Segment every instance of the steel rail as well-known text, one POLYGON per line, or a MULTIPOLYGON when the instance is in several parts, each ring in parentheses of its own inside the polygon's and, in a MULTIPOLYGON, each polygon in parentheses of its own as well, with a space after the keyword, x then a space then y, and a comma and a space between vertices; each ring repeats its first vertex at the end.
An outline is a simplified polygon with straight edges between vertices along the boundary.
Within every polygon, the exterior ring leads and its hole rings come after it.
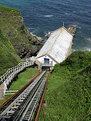
POLYGON ((39 106, 37 112, 35 119, 35 121, 39 121, 38 120, 40 113, 43 101, 45 94, 46 90, 49 77, 49 73, 48 72, 48 77, 47 77, 45 86, 42 97, 41 98, 39 106))
POLYGON ((17 114, 14 118, 14 116, 10 119, 12 120, 13 118, 13 121, 19 121, 19 120, 26 108, 26 106, 27 108, 29 104, 33 97, 33 96, 36 92, 41 83, 42 80, 40 79, 38 83, 36 84, 35 88, 33 88, 32 92, 30 94, 27 99, 27 100, 24 101, 24 104, 21 105, 21 107, 19 107, 20 109, 17 113, 17 114))
POLYGON ((6 119, 7 117, 7 119, 11 117, 12 115, 13 114, 14 114, 19 107, 24 101, 28 96, 31 91, 32 93, 33 88, 37 85, 39 81, 43 76, 45 73, 46 72, 42 72, 29 86, 14 100, 8 107, 9 108, 6 108, 1 114, 1 118, 2 116, 4 120, 4 117, 6 119))
POLYGON ((13 95, 6 100, 5 102, 0 105, 0 112, 4 107, 8 107, 5 105, 9 105, 7 104, 9 103, 19 95, 28 85, 34 81, 34 79, 35 79, 43 72, 40 72, 37 74, 32 78, 30 80, 27 84, 18 91, 13 95))
POLYGON ((40 100, 42 92, 43 92, 44 86, 46 82, 46 76, 42 81, 37 90, 29 104, 23 114, 20 120, 21 121, 26 121, 24 120, 28 121, 32 121, 34 119, 34 115, 36 110, 38 106, 38 104, 40 100))

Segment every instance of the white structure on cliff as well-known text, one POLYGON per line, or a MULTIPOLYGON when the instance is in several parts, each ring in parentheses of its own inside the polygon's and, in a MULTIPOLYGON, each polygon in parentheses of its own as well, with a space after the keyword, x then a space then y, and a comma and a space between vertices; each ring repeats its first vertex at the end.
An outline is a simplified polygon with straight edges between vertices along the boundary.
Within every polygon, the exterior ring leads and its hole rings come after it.
POLYGON ((69 33, 67 29, 63 26, 63 27, 60 28, 52 32, 50 36, 42 48, 39 52, 36 58, 36 62, 40 68, 40 66, 45 66, 47 65, 48 67, 48 65, 50 66, 54 66, 55 64, 63 62, 71 53, 72 51, 72 42, 73 38, 72 34, 69 33))

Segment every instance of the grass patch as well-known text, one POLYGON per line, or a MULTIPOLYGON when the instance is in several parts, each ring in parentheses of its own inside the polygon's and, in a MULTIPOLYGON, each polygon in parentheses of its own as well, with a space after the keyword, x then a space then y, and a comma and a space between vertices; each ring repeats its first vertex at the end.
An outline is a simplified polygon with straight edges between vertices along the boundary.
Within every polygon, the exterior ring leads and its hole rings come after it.
POLYGON ((7 95, 3 97, 5 99, 1 100, 0 99, 0 104, 1 104, 8 99, 11 95, 7 95))
POLYGON ((14 8, 2 6, 0 4, 0 12, 11 13, 9 14, 17 15, 21 15, 20 11, 14 8))
POLYGON ((21 60, 17 54, 16 54, 14 49, 10 41, 6 39, 6 36, 5 38, 1 30, 0 31, 0 75, 1 75, 6 72, 8 68, 12 67, 18 64, 18 62, 22 61, 21 60))
MULTIPOLYGON (((18 75, 18 79, 13 81, 9 89, 10 90, 17 90, 21 89, 24 85, 28 83, 29 80, 30 82, 30 80, 34 75, 38 73, 38 69, 36 68, 27 68, 25 72, 23 72, 18 75)), ((0 101, 0 104, 2 104, 5 100, 11 96, 12 95, 6 95, 8 96, 4 96, 4 100, 0 101)))
POLYGON ((28 80, 29 82, 30 80, 34 75, 38 73, 38 69, 36 68, 27 68, 25 72, 22 72, 22 73, 18 75, 18 79, 12 82, 11 86, 10 86, 9 90, 18 90, 23 87, 27 82, 28 84, 28 80))
POLYGON ((79 51, 72 53, 72 54, 67 60, 60 64, 57 64, 54 68, 53 72, 50 75, 50 76, 47 88, 48 88, 48 91, 46 92, 45 99, 47 102, 47 107, 42 107, 40 115, 39 121, 91 121, 91 116, 90 118, 91 112, 91 90, 90 86, 91 80, 91 52, 84 52, 79 51))
POLYGON ((14 8, 7 7, 3 6, 0 5, 0 76, 6 72, 8 68, 9 68, 16 65, 21 61, 20 57, 23 58, 28 57, 28 55, 32 56, 36 54, 36 53, 39 49, 39 47, 40 49, 39 40, 37 44, 37 39, 36 37, 32 37, 34 36, 29 32, 24 24, 24 22, 22 17, 20 11, 14 8))

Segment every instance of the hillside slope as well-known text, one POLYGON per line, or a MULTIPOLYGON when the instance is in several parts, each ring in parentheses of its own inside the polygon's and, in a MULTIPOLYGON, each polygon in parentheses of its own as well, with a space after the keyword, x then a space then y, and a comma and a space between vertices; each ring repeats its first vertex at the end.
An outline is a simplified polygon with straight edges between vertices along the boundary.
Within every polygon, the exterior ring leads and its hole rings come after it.
POLYGON ((50 74, 50 78, 48 84, 48 90, 45 95, 46 107, 42 107, 41 114, 40 112, 40 117, 39 121, 91 121, 91 116, 90 118, 91 112, 91 73, 91 52, 84 52, 79 51, 72 53, 72 55, 68 57, 68 59, 62 63, 61 64, 57 64, 54 68, 54 71, 50 74))
POLYGON ((0 75, 2 75, 5 71, 6 73, 7 69, 11 67, 16 65, 17 64, 21 61, 20 57, 16 54, 14 48, 9 40, 7 40, 7 37, 6 39, 1 31, 0 29, 0 75))
POLYGON ((43 44, 43 42, 41 38, 34 35, 29 32, 24 24, 23 19, 21 16, 21 15, 20 11, 14 8, 6 7, 0 5, 0 75, 1 75, 9 68, 15 65, 20 62, 21 59, 19 58, 26 58, 31 56, 36 55, 36 54, 42 46, 43 44))
POLYGON ((29 32, 24 24, 23 19, 21 15, 20 11, 14 8, 4 7, 5 6, 0 6, 0 28, 4 34, 5 37, 9 40, 10 40, 15 49, 16 53, 22 58, 34 55, 36 55, 36 52, 39 51, 40 47, 41 49, 42 43, 42 39, 34 35, 33 35, 29 32))

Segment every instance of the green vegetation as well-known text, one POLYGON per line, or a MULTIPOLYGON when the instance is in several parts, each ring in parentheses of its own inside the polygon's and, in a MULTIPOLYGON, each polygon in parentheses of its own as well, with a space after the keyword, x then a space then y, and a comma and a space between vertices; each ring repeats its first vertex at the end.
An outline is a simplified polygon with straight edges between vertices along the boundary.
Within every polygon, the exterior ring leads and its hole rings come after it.
POLYGON ((17 54, 16 54, 14 49, 10 41, 6 39, 0 29, 0 75, 1 75, 6 72, 7 69, 18 64, 18 62, 22 61, 21 60, 17 54))
POLYGON ((20 58, 26 58, 31 56, 36 55, 36 54, 39 50, 42 45, 41 43, 41 39, 38 39, 38 37, 34 36, 29 32, 24 24, 23 18, 22 17, 20 11, 14 8, 6 7, 0 5, 0 75, 1 75, 5 72, 6 72, 7 69, 18 64, 21 60, 20 58))
POLYGON ((8 31, 9 33, 9 29, 10 29, 12 25, 11 26, 9 21, 13 15, 20 15, 20 13, 17 9, 13 8, 6 7, 2 6, 0 6, 0 76, 7 71, 7 69, 16 65, 21 61, 20 57, 17 55, 15 49, 10 40, 7 36, 8 35, 6 35, 8 31))
MULTIPOLYGON (((7 95, 3 97, 5 98, 2 100, 0 100, 0 105, 11 96, 13 95, 7 95)), ((0 113, 1 113, 1 112, 0 111, 0 113)))
POLYGON ((30 35, 23 22, 23 17, 22 19, 20 11, 14 8, 7 7, 1 6, 0 7, 0 28, 4 34, 5 37, 9 40, 10 40, 16 51, 17 51, 17 48, 14 46, 18 44, 18 45, 22 42, 26 43, 25 44, 25 45, 29 45, 30 48, 30 42, 29 44, 28 38, 30 35))
POLYGON ((46 105, 45 107, 42 107, 40 115, 39 121, 91 121, 91 84, 91 52, 84 52, 79 51, 72 53, 72 55, 67 58, 64 62, 55 66, 53 71, 50 75, 50 77, 47 88, 48 88, 48 90, 45 95, 46 105))
POLYGON ((25 72, 23 72, 18 75, 18 79, 12 82, 12 84, 9 89, 10 90, 18 90, 23 87, 26 83, 28 83, 29 80, 30 82, 30 78, 34 76, 34 75, 38 73, 38 69, 36 68, 27 68, 25 72))
POLYGON ((14 15, 21 15, 20 11, 14 8, 7 7, 3 6, 0 5, 0 12, 10 13, 14 15))
POLYGON ((30 55, 37 54, 35 53, 39 50, 40 46, 42 46, 40 42, 42 40, 38 38, 39 37, 34 36, 29 32, 24 24, 23 18, 22 17, 20 11, 14 8, 7 7, 1 6, 0 7, 0 28, 4 34, 4 35, 7 39, 8 40, 10 41, 14 48, 16 53, 22 58, 26 57, 30 55))
MULTIPOLYGON (((13 81, 9 89, 10 90, 17 90, 21 89, 24 85, 28 83, 29 80, 30 82, 30 80, 34 75, 38 73, 38 69, 36 68, 27 68, 26 71, 23 72, 18 75, 18 79, 13 81)), ((8 98, 12 95, 6 95, 5 97, 4 95, 4 100, 1 100, 0 103, 1 104, 8 98)))

